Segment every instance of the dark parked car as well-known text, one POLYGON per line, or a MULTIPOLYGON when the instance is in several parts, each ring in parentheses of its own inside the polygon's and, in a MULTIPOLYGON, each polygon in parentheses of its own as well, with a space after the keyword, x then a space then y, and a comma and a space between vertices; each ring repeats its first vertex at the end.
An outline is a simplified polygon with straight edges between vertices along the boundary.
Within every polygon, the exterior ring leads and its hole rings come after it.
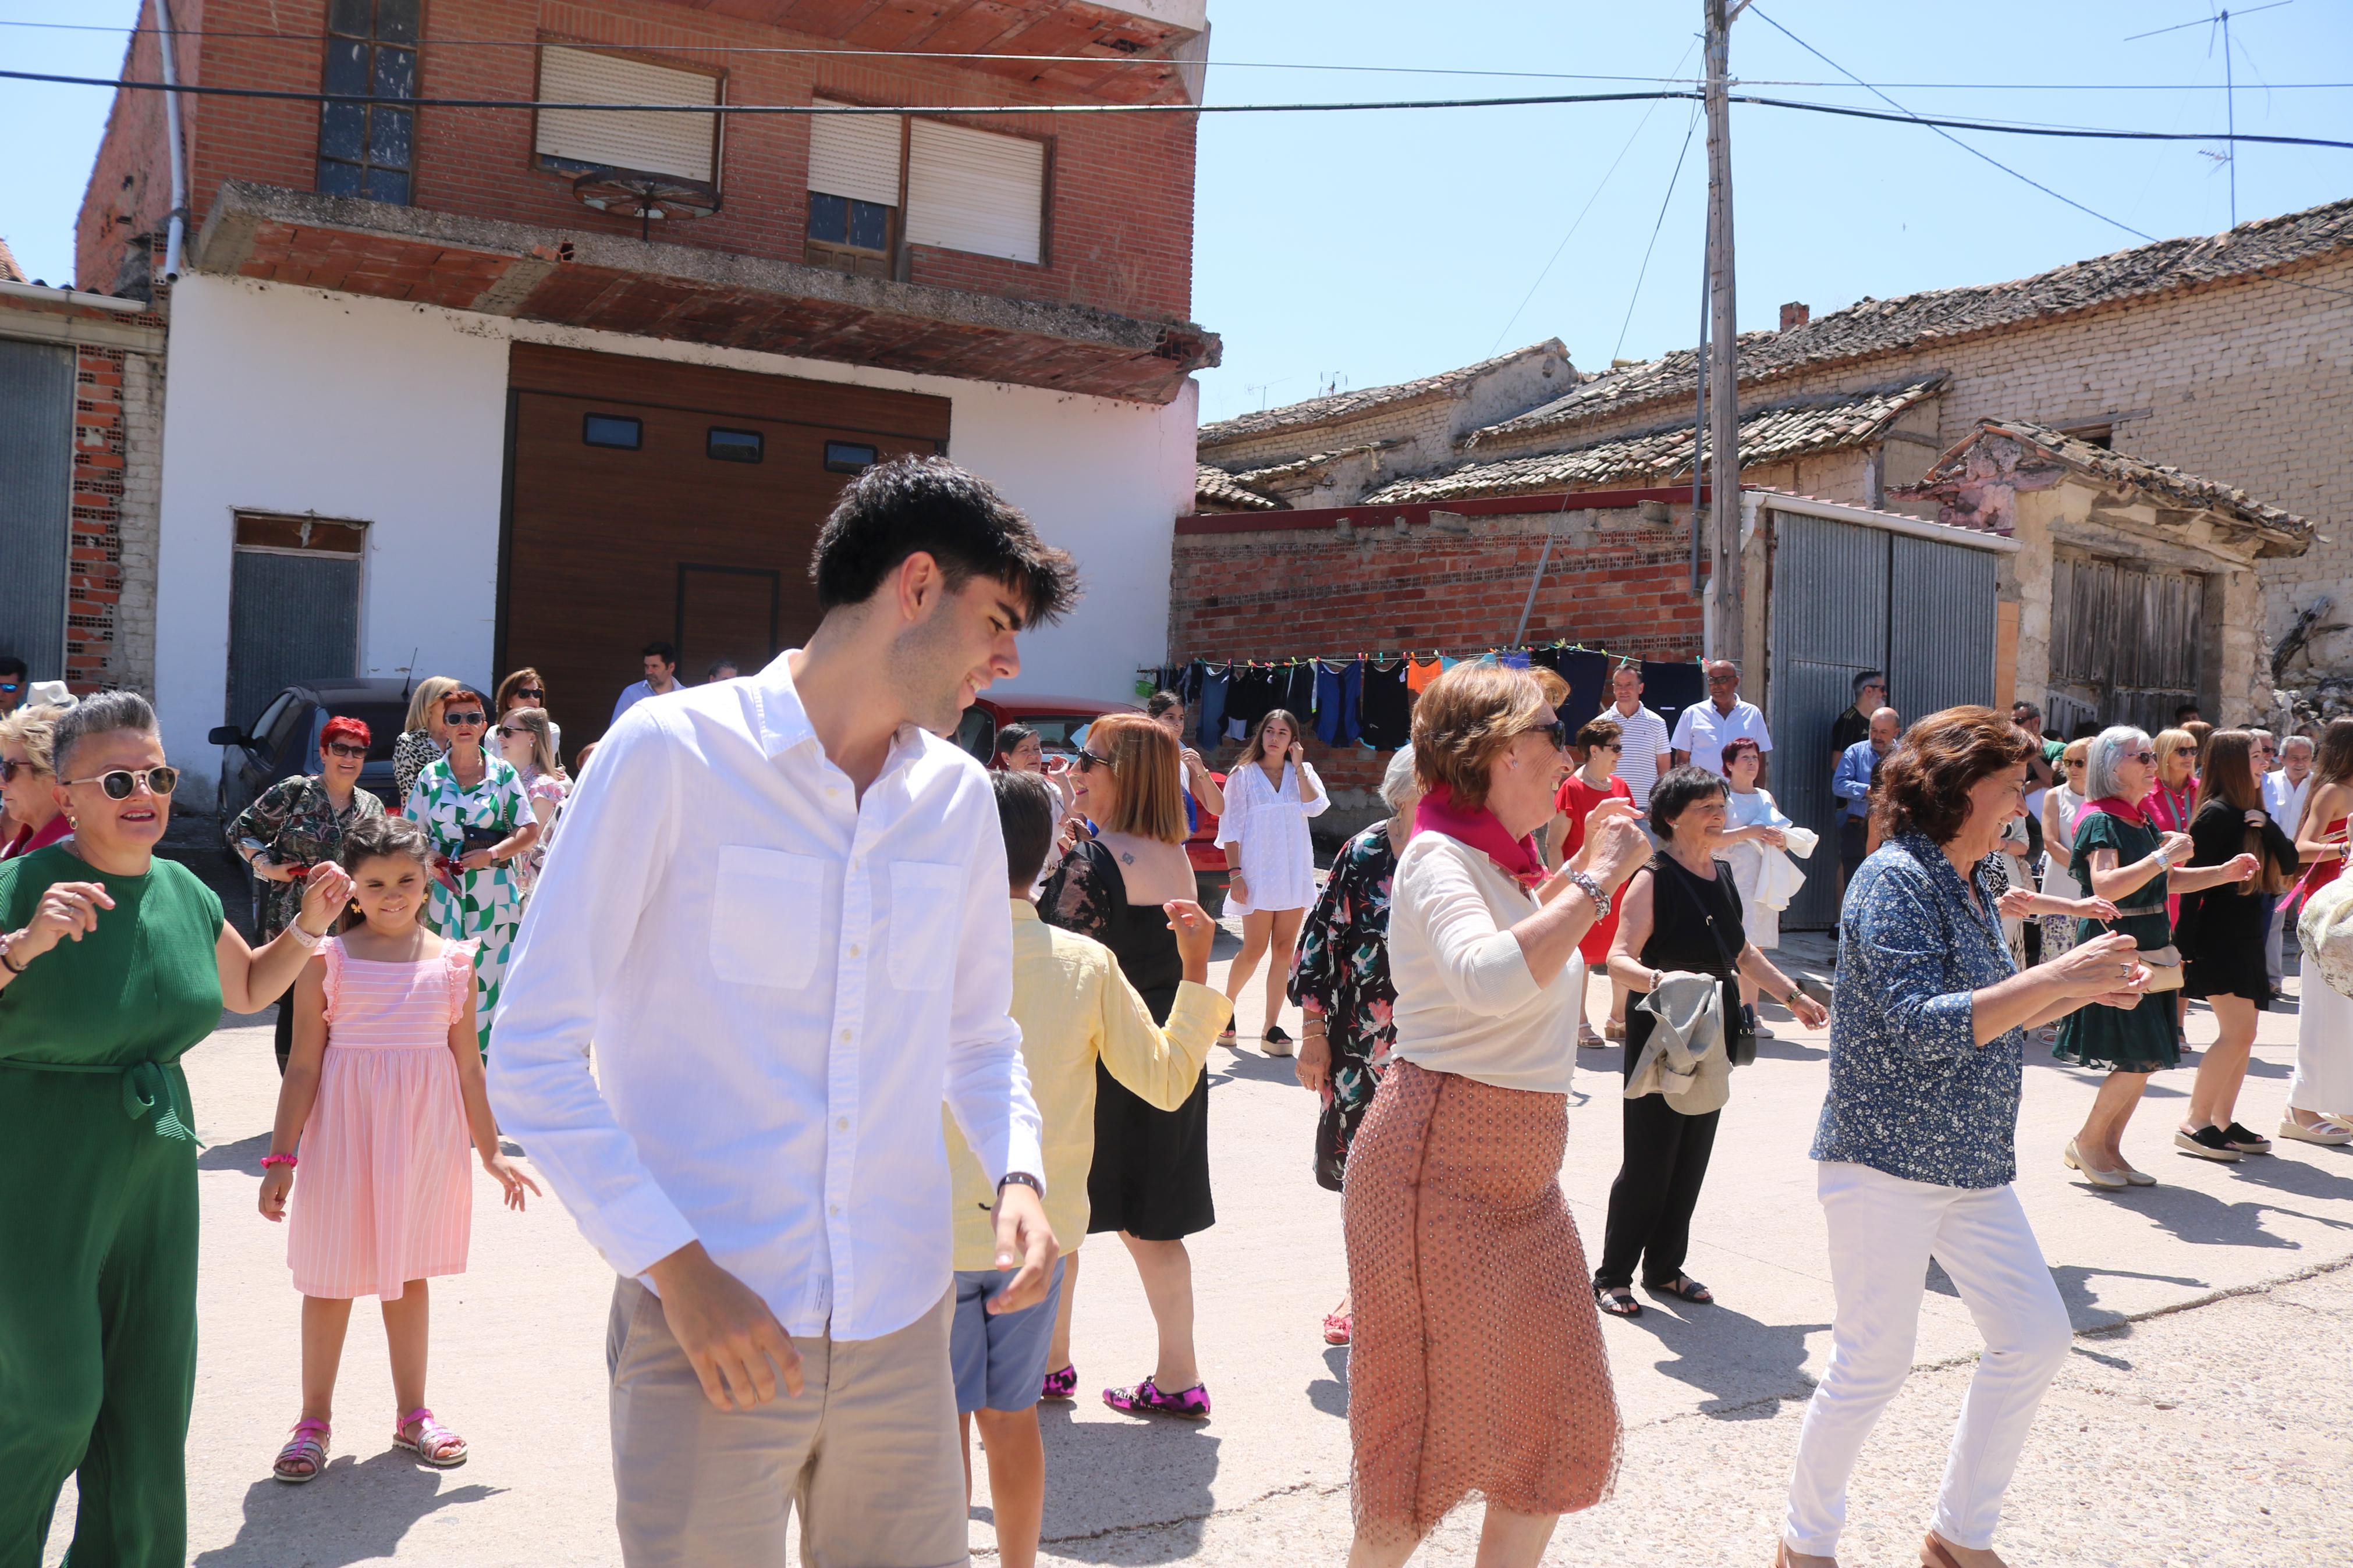
POLYGON ((410 687, 398 679, 352 679, 287 687, 266 706, 248 732, 230 724, 213 729, 207 741, 223 748, 218 806, 224 826, 271 784, 299 773, 315 773, 320 736, 329 718, 350 716, 368 725, 372 743, 358 783, 396 812, 402 803, 395 797, 391 756, 405 722, 410 687))

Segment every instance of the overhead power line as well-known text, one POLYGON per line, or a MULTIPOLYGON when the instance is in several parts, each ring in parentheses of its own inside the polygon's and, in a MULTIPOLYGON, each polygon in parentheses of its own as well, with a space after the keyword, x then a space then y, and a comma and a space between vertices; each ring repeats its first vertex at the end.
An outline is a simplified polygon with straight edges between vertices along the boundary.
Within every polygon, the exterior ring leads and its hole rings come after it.
MULTIPOLYGON (((939 115, 943 116, 1301 113, 1387 111, 1516 107, 1701 99, 1700 91, 1685 89, 1455 99, 1226 104, 1138 104, 934 105, 596 103, 490 98, 396 97, 150 81, 0 69, 1 79, 254 100, 415 108, 545 110, 624 113, 678 113, 728 116, 939 115)), ((2139 130, 2025 124, 1893 112, 1743 93, 1730 93, 1730 102, 1870 121, 2008 134, 2072 139, 2179 142, 2232 142, 2353 150, 2353 140, 2258 133, 2155 132, 2139 130)))

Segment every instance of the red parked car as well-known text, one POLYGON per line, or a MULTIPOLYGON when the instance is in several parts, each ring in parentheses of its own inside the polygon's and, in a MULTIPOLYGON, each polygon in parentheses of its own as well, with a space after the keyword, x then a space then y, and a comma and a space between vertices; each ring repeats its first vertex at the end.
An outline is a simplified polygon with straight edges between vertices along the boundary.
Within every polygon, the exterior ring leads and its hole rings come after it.
MULTIPOLYGON (((1087 699, 990 691, 982 693, 965 712, 955 737, 956 743, 987 764, 993 761, 996 735, 1005 724, 1020 723, 1036 731, 1048 755, 1073 756, 1080 748, 1074 735, 1103 714, 1141 712, 1134 704, 1109 703, 1087 699)), ((1205 908, 1218 908, 1210 896, 1222 890, 1227 874, 1224 853, 1216 841, 1218 817, 1197 806, 1198 824, 1185 846, 1205 908)), ((1221 787, 1227 775, 1213 772, 1221 787)))

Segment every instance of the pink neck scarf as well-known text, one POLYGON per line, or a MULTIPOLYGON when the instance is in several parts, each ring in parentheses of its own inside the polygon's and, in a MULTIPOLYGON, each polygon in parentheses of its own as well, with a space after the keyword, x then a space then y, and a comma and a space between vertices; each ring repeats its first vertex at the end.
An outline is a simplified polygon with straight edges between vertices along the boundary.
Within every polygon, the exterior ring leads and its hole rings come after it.
POLYGON ((1497 866, 1531 889, 1545 881, 1546 877, 1533 835, 1514 840, 1498 819, 1488 808, 1466 809, 1455 804, 1450 785, 1438 784, 1423 795, 1416 810, 1416 831, 1440 833, 1488 856, 1497 866))

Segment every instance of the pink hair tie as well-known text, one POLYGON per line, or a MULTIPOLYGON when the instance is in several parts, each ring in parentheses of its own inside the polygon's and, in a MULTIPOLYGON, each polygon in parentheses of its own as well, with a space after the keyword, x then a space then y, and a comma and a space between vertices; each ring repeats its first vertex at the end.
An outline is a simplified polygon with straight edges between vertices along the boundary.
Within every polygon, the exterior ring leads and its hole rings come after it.
POLYGON ((269 1154, 261 1157, 260 1165, 266 1171, 272 1166, 281 1164, 291 1168, 299 1165, 299 1157, 291 1153, 269 1154))

